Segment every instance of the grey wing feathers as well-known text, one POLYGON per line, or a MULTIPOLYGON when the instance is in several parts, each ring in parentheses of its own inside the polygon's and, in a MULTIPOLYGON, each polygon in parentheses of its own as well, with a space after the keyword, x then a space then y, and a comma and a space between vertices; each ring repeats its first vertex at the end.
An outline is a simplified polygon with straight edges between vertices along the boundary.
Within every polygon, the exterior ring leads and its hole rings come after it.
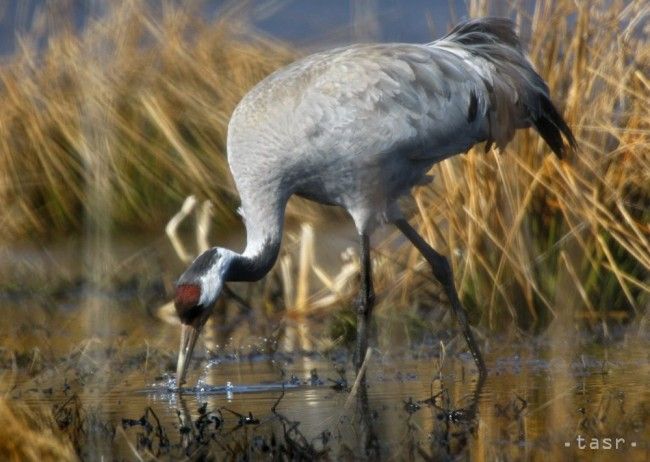
POLYGON ((467 149, 477 142, 485 130, 482 114, 487 113, 489 103, 483 82, 462 59, 450 52, 421 45, 390 44, 354 46, 332 56, 327 69, 311 81, 302 98, 303 103, 310 107, 303 112, 310 115, 308 134, 321 133, 316 127, 326 126, 337 131, 339 135, 351 126, 357 127, 347 140, 366 135, 364 140, 374 140, 379 144, 371 147, 358 140, 364 151, 387 152, 398 151, 416 159, 445 157, 467 149))
POLYGON ((311 103, 320 100, 318 118, 311 121, 314 127, 327 126, 340 129, 350 123, 361 122, 366 133, 391 135, 380 138, 391 142, 366 148, 381 151, 400 151, 414 159, 440 159, 466 150, 476 143, 483 141, 504 148, 519 128, 534 126, 555 153, 561 157, 565 150, 564 138, 572 150, 576 144, 573 134, 551 102, 547 85, 537 73, 523 52, 511 21, 499 18, 483 18, 462 23, 441 39, 426 45, 393 44, 353 46, 328 56, 326 69, 311 82, 311 98, 304 98, 311 103))
POLYGON ((534 126, 556 154, 561 155, 565 151, 564 138, 573 149, 576 139, 551 102, 547 86, 523 53, 511 20, 484 17, 461 24, 440 40, 424 45, 402 44, 355 45, 312 55, 272 74, 246 96, 233 115, 233 120, 244 114, 251 127, 266 124, 269 128, 255 137, 239 137, 239 143, 258 144, 246 147, 269 151, 273 146, 279 150, 304 149, 301 140, 308 141, 314 152, 326 153, 334 150, 352 156, 365 153, 397 153, 416 160, 442 159, 466 150, 480 141, 495 142, 501 149, 513 138, 516 129, 534 126), (288 140, 280 136, 289 127, 288 140))

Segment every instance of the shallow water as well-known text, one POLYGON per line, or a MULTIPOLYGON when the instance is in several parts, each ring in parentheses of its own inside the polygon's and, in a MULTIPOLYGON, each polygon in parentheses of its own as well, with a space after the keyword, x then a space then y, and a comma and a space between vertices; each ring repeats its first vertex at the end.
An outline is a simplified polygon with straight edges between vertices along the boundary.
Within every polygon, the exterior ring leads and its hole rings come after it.
MULTIPOLYGON (((122 264, 122 279, 102 288, 53 283, 41 292, 4 288, 0 298, 2 347, 2 392, 32 406, 53 408, 57 421, 69 432, 76 424, 84 431, 76 433, 84 456, 90 459, 132 459, 153 456, 165 459, 211 455, 219 459, 267 459, 269 454, 334 460, 361 458, 444 460, 456 459, 495 460, 649 460, 650 410, 648 387, 650 374, 649 333, 629 328, 607 344, 554 328, 538 338, 486 338, 482 345, 490 372, 487 381, 479 391, 472 361, 459 339, 428 342, 411 349, 396 345, 374 349, 368 365, 367 386, 357 385, 345 347, 326 353, 284 353, 277 351, 277 339, 249 336, 253 348, 236 348, 230 343, 207 356, 201 350, 190 371, 188 388, 173 390, 173 373, 178 337, 177 327, 158 320, 148 307, 164 303, 165 283, 181 265, 159 248, 154 243, 144 260, 155 263, 161 274, 155 274, 148 265, 122 264), (94 304, 111 308, 109 334, 94 335, 87 311, 94 304)), ((30 268, 62 265, 59 254, 70 256, 74 246, 70 249, 50 249, 46 259, 42 251, 21 251, 17 268, 24 264, 26 275, 30 268)), ((136 242, 119 248, 126 257, 143 246, 136 242)), ((37 283, 52 270, 32 275, 37 283)), ((76 280, 74 275, 66 274, 67 282, 76 280)))
MULTIPOLYGON (((82 405, 119 428, 126 419, 140 419, 148 406, 154 411, 170 441, 168 447, 161 450, 154 434, 152 452, 176 457, 188 448, 190 452, 199 451, 201 446, 191 442, 201 427, 196 424, 202 406, 220 421, 219 428, 211 423, 205 431, 214 435, 215 442, 204 443, 218 454, 235 456, 247 452, 263 456, 265 444, 270 447, 273 433, 278 441, 283 441, 283 423, 298 422, 297 430, 318 449, 326 449, 333 459, 347 455, 372 456, 376 442, 377 452, 385 457, 406 458, 410 456, 444 458, 462 454, 476 459, 513 458, 564 460, 576 457, 592 460, 648 460, 648 342, 636 342, 616 349, 590 348, 572 359, 555 355, 556 351, 544 344, 511 346, 491 351, 488 357, 490 374, 476 401, 476 416, 465 421, 449 411, 472 408, 476 383, 469 357, 448 358, 440 376, 433 360, 426 358, 372 358, 368 373, 367 404, 359 388, 351 399, 349 390, 355 377, 349 370, 346 376, 349 382, 339 387, 341 377, 334 361, 320 356, 282 355, 272 358, 261 355, 252 358, 212 360, 205 369, 195 370, 192 378, 199 376, 199 385, 178 393, 170 389, 165 377, 147 381, 145 374, 133 374, 105 392, 81 394, 82 405), (326 445, 320 440, 324 431, 328 434, 326 445), (604 449, 612 446, 619 438, 619 449, 604 449), (254 420, 251 425, 241 420, 242 416, 254 420), (270 410, 276 404, 280 417, 270 410), (447 392, 431 401, 443 388, 447 392), (188 434, 182 435, 180 428, 186 426, 188 434), (586 448, 579 449, 579 436, 586 448), (311 375, 315 368, 318 380, 311 375)), ((60 403, 75 390, 56 390, 51 394, 33 388, 16 397, 32 404, 60 403)), ((123 436, 120 432, 108 446, 98 450, 133 457, 123 436)), ((125 434, 134 446, 145 429, 139 424, 129 426, 127 421, 125 434)))

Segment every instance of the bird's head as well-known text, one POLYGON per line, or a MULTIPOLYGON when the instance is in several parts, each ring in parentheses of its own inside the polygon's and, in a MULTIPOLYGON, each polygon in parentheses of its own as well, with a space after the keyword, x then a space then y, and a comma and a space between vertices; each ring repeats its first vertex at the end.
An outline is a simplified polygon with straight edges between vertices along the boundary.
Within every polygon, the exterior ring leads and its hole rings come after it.
POLYGON ((181 323, 181 338, 177 366, 176 382, 178 387, 184 383, 187 370, 197 339, 211 312, 216 301, 221 293, 232 256, 232 252, 221 248, 212 248, 201 254, 177 280, 174 304, 181 323))

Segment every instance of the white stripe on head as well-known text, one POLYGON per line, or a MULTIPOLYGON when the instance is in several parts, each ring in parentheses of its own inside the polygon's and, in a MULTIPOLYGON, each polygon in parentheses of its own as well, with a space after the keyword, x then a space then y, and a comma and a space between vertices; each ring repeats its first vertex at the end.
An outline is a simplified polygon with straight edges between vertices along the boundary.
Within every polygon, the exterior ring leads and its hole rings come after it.
POLYGON ((201 284, 201 294, 199 302, 200 305, 207 307, 213 304, 219 296, 223 286, 226 272, 232 261, 234 253, 228 249, 218 248, 218 255, 213 264, 199 279, 201 284))

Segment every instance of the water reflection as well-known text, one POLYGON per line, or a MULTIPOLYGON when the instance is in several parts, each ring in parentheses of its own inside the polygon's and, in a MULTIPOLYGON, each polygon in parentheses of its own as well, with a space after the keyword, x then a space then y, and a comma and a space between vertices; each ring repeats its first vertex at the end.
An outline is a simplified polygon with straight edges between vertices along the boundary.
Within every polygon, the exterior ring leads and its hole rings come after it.
POLYGON ((370 407, 368 398, 367 381, 361 381, 357 397, 357 403, 358 425, 360 438, 359 441, 358 454, 364 455, 371 460, 379 460, 381 453, 379 443, 379 438, 376 431, 376 427, 377 414, 370 407))

